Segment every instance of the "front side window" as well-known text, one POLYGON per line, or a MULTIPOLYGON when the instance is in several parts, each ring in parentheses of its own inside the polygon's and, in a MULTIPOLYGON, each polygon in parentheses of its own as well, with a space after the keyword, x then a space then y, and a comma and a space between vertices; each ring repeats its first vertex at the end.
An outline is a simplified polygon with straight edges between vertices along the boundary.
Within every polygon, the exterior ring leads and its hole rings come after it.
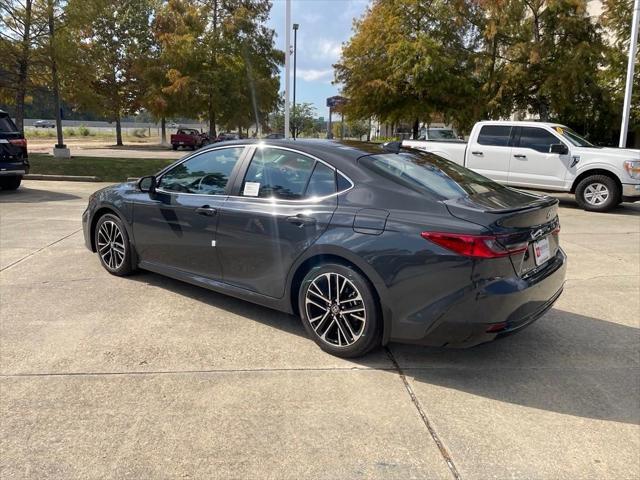
POLYGON ((241 191, 242 195, 248 197, 272 198, 292 200, 304 198, 307 184, 315 165, 315 160, 304 155, 290 151, 266 147, 257 149, 245 176, 241 191))
POLYGON ((17 129, 17 128, 9 116, 4 115, 0 116, 0 132, 6 133, 19 131, 17 129))
POLYGON ((519 147, 524 148, 530 148, 539 152, 549 153, 551 145, 561 143, 561 141, 551 133, 541 128, 533 127, 522 127, 520 136, 519 147))
POLYGON ((496 146, 500 146, 505 147, 509 146, 511 131, 511 127, 502 125, 485 125, 481 127, 477 142, 479 145, 496 146))
POLYGON ((232 171, 243 151, 244 147, 235 147, 216 150, 206 151, 172 168, 161 177, 159 187, 166 191, 184 193, 211 195, 221 195, 225 193, 225 189, 232 171))

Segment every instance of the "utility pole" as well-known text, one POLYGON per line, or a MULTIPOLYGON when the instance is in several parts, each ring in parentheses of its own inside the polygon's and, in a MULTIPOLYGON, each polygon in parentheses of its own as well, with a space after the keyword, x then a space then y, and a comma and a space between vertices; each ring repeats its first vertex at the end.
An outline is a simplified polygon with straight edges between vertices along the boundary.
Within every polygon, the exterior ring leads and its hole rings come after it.
POLYGON ((299 27, 299 24, 295 23, 293 25, 294 36, 293 61, 293 138, 295 139, 297 136, 297 132, 298 124, 297 126, 296 93, 296 74, 297 52, 297 31, 299 27))
POLYGON ((635 59, 637 51, 638 39, 638 31, 640 20, 640 0, 635 0, 634 3, 631 29, 631 33, 627 71, 626 84, 620 136, 619 143, 619 148, 625 148, 627 139, 630 111, 634 73, 635 59))
POLYGON ((286 0, 285 7, 285 24, 286 22, 285 35, 285 90, 284 135, 285 139, 290 139, 290 104, 289 100, 290 78, 290 49, 291 13, 291 0, 286 0))

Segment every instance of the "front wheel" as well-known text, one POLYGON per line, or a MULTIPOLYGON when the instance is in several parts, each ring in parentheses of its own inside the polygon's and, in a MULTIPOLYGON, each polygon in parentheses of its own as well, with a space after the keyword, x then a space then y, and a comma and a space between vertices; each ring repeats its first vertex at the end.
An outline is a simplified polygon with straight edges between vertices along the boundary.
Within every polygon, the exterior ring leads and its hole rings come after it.
POLYGON ((0 188, 7 190, 14 190, 18 189, 21 184, 22 178, 21 176, 9 176, 7 177, 0 178, 0 188))
POLYGON ((95 228, 95 246, 102 265, 109 273, 118 276, 123 276, 128 275, 133 272, 131 258, 132 254, 131 247, 126 230, 120 218, 112 214, 104 214, 98 221, 95 228))
POLYGON ((617 183, 610 177, 603 175, 593 175, 582 180, 576 188, 575 194, 578 205, 585 210, 589 211, 604 212, 611 209, 620 203, 621 197, 621 189, 617 183))
POLYGON ((299 291, 299 309, 305 329, 322 350, 337 356, 347 358, 362 356, 380 344, 381 322, 378 303, 370 282, 353 268, 339 264, 325 264, 313 268, 304 278, 299 291))

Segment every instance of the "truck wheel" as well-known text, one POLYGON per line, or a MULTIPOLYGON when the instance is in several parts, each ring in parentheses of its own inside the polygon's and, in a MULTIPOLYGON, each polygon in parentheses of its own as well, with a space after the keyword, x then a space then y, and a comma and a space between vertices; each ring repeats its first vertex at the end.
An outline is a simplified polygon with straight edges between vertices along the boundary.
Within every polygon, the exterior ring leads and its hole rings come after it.
POLYGON ((22 177, 18 176, 11 176, 5 177, 0 179, 0 187, 4 190, 14 190, 18 189, 21 183, 22 177))
POLYGON ((582 180, 576 188, 575 194, 578 205, 585 210, 589 211, 604 212, 609 210, 618 205, 621 199, 621 190, 617 183, 610 177, 603 175, 593 175, 582 180))
POLYGON ((174 144, 172 144, 172 148, 173 150, 177 150, 178 148, 178 146, 174 144))

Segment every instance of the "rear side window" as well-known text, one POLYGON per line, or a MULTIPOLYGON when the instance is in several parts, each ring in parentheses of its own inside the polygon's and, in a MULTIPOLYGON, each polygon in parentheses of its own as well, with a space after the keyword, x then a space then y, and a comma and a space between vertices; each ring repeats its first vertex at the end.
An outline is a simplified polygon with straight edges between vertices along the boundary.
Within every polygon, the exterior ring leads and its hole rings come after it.
POLYGON ((242 196, 265 198, 272 198, 293 200, 303 198, 309 180, 315 165, 315 160, 302 154, 290 151, 265 147, 257 150, 247 171, 241 192, 242 196))
POLYGON ((485 177, 438 156, 427 152, 414 151, 395 154, 379 154, 362 157, 359 161, 362 165, 385 177, 402 187, 410 188, 421 193, 426 193, 441 199, 451 199, 480 194, 485 194, 506 188, 485 177))
POLYGON ((18 132, 17 128, 9 116, 5 115, 1 115, 3 116, 0 116, 0 132, 6 133, 13 132, 18 132))
POLYGON ((519 142, 519 147, 524 148, 530 148, 539 152, 549 153, 551 144, 561 144, 561 141, 551 133, 541 128, 533 127, 522 127, 519 142))
POLYGON ((481 127, 478 137, 477 143, 482 145, 493 146, 509 146, 511 131, 511 126, 495 125, 485 125, 481 127))
POLYGON ((319 162, 317 162, 307 188, 305 195, 305 197, 321 197, 330 195, 336 192, 336 184, 335 171, 331 168, 319 162))

